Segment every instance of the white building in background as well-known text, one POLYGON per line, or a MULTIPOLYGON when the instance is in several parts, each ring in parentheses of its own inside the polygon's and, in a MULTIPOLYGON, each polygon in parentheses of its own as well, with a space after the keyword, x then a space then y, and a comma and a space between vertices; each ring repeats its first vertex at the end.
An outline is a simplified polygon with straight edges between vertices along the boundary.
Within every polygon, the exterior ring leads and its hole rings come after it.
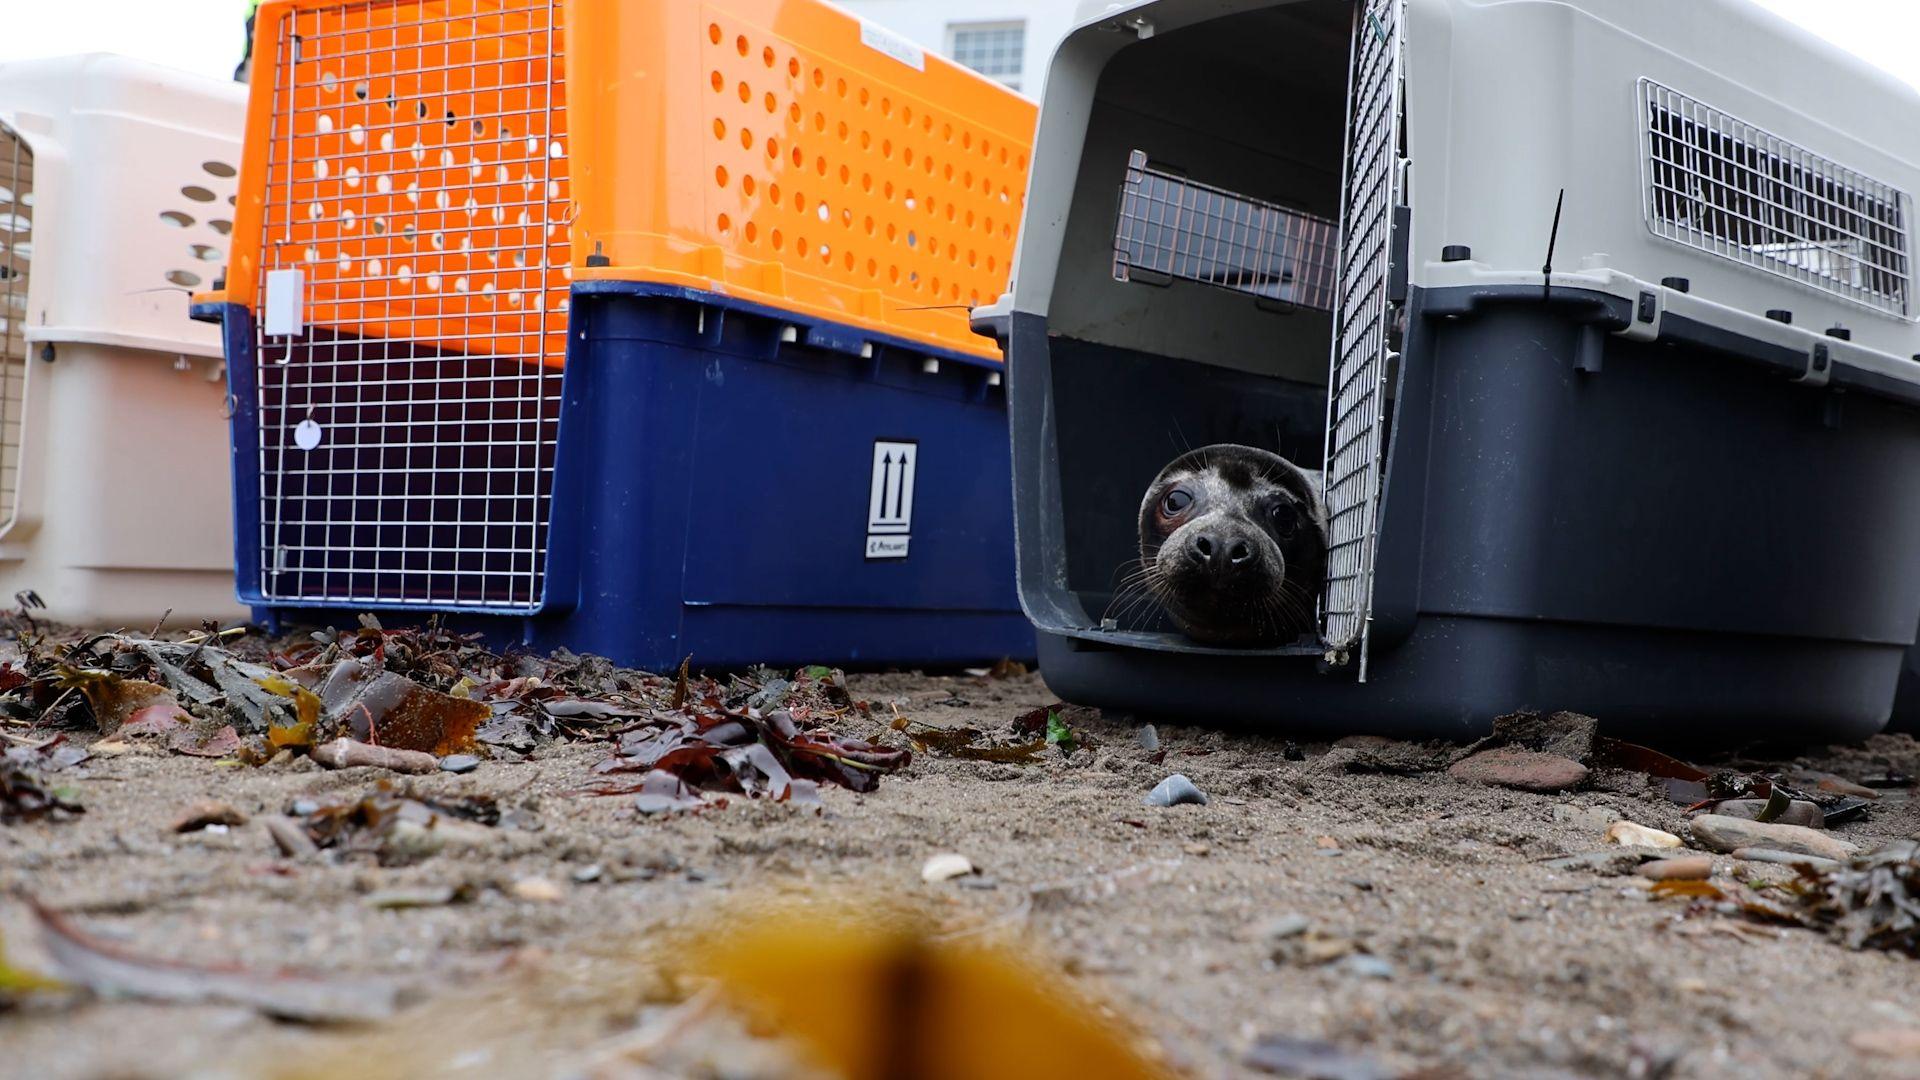
POLYGON ((1046 65, 1054 49, 1075 22, 1108 5, 1100 0, 838 0, 839 5, 874 24, 904 36, 927 50, 949 57, 1034 99, 1039 98, 1046 65))

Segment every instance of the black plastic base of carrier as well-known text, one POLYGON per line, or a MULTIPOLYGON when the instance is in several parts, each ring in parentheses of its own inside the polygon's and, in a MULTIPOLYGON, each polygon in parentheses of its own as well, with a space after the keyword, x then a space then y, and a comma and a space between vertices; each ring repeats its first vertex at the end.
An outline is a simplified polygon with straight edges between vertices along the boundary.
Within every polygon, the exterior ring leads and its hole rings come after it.
POLYGON ((1666 743, 1731 736, 1740 739, 1859 739, 1880 731, 1887 714, 1886 688, 1901 663, 1901 648, 1853 643, 1680 633, 1492 619, 1427 617, 1403 646, 1375 657, 1367 684, 1357 684, 1351 671, 1324 671, 1313 658, 1222 656, 1111 648, 1097 642, 1042 633, 1039 665, 1049 688, 1064 700, 1180 722, 1255 726, 1270 733, 1332 736, 1361 732, 1399 737, 1472 739, 1490 731, 1493 717, 1522 709, 1567 710, 1601 718, 1608 734, 1666 743))

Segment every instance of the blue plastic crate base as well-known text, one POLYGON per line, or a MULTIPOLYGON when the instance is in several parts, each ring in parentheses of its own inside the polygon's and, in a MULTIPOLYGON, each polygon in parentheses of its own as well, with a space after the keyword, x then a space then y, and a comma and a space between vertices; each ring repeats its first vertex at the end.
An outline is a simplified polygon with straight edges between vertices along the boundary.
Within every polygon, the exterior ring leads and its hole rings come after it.
POLYGON ((542 452, 499 433, 530 430, 540 408, 505 390, 538 377, 496 361, 396 351, 390 342, 340 338, 304 355, 351 364, 352 379, 270 368, 271 392, 262 395, 249 312, 236 306, 222 310, 231 364, 239 596, 267 626, 354 625, 358 612, 375 610, 388 625, 444 613, 453 625, 482 630, 494 641, 599 654, 630 666, 666 671, 689 655, 700 669, 821 663, 853 667, 956 666, 1035 655, 1034 636, 1015 596, 1007 409, 997 367, 963 356, 689 290, 627 283, 576 283, 554 444, 542 452), (544 523, 498 510, 476 526, 473 506, 496 489, 526 502, 522 482, 551 464, 551 510, 544 523), (441 606, 384 599, 397 586, 420 581, 441 606), (449 510, 421 506, 409 492, 434 491, 449 510), (499 583, 539 582, 523 602, 499 583), (331 451, 324 470, 302 454, 331 451))

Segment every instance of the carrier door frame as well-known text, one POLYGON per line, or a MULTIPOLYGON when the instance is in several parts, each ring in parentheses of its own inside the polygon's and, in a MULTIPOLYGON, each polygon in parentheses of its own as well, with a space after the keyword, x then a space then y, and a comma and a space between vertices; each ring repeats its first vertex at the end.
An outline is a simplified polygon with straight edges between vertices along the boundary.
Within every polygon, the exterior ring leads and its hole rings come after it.
POLYGON ((1409 216, 1401 211, 1406 163, 1402 155, 1405 0, 1360 0, 1355 6, 1350 61, 1341 194, 1340 241, 1328 386, 1328 416, 1322 494, 1328 515, 1327 581, 1321 604, 1322 632, 1328 664, 1338 667, 1357 660, 1357 679, 1366 682, 1383 471, 1382 448, 1387 373, 1397 361, 1391 330, 1403 298, 1392 297, 1396 244, 1404 242, 1409 216))

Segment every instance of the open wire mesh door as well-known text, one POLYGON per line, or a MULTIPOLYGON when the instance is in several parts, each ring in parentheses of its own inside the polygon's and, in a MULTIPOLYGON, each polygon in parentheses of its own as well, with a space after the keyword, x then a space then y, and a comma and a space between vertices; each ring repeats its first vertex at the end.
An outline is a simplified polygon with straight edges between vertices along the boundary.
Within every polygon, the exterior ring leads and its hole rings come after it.
POLYGON ((560 0, 369 1, 286 10, 275 29, 271 98, 259 288, 263 311, 288 310, 275 290, 297 292, 300 329, 257 320, 261 589, 267 600, 515 611, 533 611, 542 605, 567 314, 569 202, 560 0))
POLYGON ((0 123, 0 532, 13 525, 18 509, 26 381, 29 369, 26 335, 28 297, 28 278, 33 250, 34 160, 30 147, 12 128, 0 123))
POLYGON ((1365 680, 1379 502, 1382 485, 1381 451, 1391 312, 1388 293, 1400 151, 1403 0, 1364 0, 1354 11, 1334 328, 1330 369, 1324 487, 1329 533, 1328 581, 1323 601, 1323 637, 1330 655, 1338 660, 1358 657, 1358 678, 1365 680))

